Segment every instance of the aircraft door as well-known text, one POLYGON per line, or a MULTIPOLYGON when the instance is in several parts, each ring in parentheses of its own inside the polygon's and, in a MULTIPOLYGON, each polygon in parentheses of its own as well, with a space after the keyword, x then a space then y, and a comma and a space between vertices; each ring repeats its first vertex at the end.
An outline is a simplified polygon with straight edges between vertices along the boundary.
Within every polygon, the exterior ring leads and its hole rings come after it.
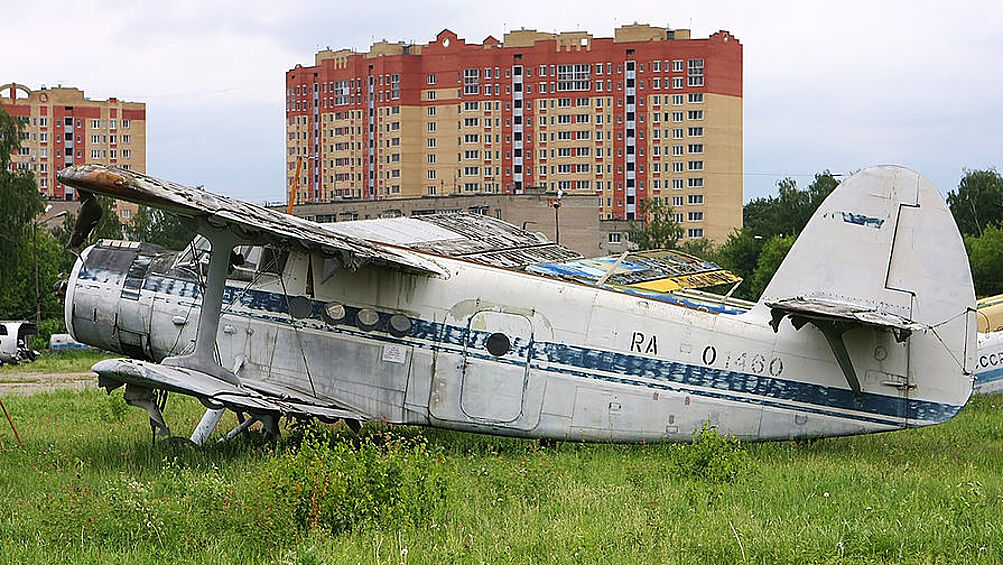
POLYGON ((465 415, 474 420, 486 420, 498 423, 514 422, 523 414, 525 393, 529 382, 529 364, 532 355, 533 327, 530 319, 522 315, 486 310, 474 313, 469 319, 465 330, 460 397, 460 408, 465 415))

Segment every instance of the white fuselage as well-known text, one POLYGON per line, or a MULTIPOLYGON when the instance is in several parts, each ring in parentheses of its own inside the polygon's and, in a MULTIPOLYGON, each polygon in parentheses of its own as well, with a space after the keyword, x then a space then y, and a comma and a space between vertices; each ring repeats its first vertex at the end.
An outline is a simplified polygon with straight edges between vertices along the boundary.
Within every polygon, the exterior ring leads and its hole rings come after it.
POLYGON ((983 393, 997 393, 1003 391, 1003 332, 993 332, 991 333, 979 333, 978 338, 978 355, 976 361, 976 368, 975 391, 983 393))
MULTIPOLYGON (((261 381, 302 391, 366 415, 370 419, 518 436, 605 441, 688 441, 705 422, 743 439, 760 440, 856 434, 932 424, 951 418, 961 407, 909 397, 908 343, 896 343, 891 333, 862 326, 845 334, 862 385, 862 395, 852 393, 822 334, 809 325, 797 331, 785 320, 776 334, 768 325, 769 311, 762 305, 743 315, 720 315, 593 287, 441 257, 432 258, 449 272, 448 277, 430 277, 373 267, 325 272, 323 258, 292 252, 281 276, 262 273, 252 282, 228 281, 217 341, 220 362, 243 380, 261 381), (359 309, 373 309, 380 315, 377 327, 367 331, 357 321, 359 309), (408 331, 396 336, 387 330, 387 319, 396 313, 409 319, 408 331), (324 319, 325 305, 342 305, 346 314, 342 320, 324 319), (504 334, 508 351, 488 351, 492 334, 504 334)), ((195 337, 200 300, 196 281, 150 272, 138 293, 121 289, 123 276, 91 267, 86 277, 74 275, 68 296, 67 317, 92 316, 89 305, 71 306, 76 292, 118 310, 113 324, 133 324, 124 334, 145 331, 154 360, 185 351, 195 337)), ((78 323, 76 339, 89 341, 78 323)))

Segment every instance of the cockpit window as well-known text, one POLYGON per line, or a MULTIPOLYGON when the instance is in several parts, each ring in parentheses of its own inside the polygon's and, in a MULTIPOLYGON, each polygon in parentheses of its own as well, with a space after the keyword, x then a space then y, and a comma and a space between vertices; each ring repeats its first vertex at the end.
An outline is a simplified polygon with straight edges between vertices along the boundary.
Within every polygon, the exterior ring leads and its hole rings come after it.
MULTIPOLYGON (((228 272, 228 279, 240 281, 251 282, 265 274, 279 276, 283 273, 289 256, 289 250, 269 246, 253 245, 244 245, 234 248, 230 258, 231 263, 228 272)), ((203 279, 207 276, 211 247, 210 241, 201 236, 197 236, 189 246, 180 253, 175 263, 175 268, 199 274, 203 279)))
POLYGON ((262 274, 281 275, 284 270, 289 254, 287 250, 277 249, 270 246, 240 246, 234 250, 233 265, 229 278, 234 280, 251 281, 262 274))
POLYGON ((175 264, 175 268, 191 271, 193 273, 200 273, 203 277, 206 273, 210 254, 211 245, 209 241, 203 237, 199 235, 179 254, 175 264))

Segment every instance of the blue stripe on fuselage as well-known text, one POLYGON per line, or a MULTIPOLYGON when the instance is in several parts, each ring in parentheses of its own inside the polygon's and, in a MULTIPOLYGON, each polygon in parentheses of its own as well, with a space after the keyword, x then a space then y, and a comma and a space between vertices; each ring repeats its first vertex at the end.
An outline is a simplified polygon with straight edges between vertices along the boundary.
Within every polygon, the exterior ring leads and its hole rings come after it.
MULTIPOLYGON (((869 393, 854 394, 851 390, 762 375, 752 374, 559 343, 513 341, 514 351, 504 359, 487 355, 485 343, 489 333, 413 318, 409 338, 469 349, 468 353, 482 359, 505 363, 526 363, 527 347, 531 349, 529 357, 535 368, 580 377, 683 392, 695 395, 816 413, 895 426, 899 426, 906 417, 909 421, 942 422, 954 416, 962 406, 869 393), (839 413, 835 410, 849 410, 854 414, 839 413), (811 407, 796 405, 790 403, 807 404, 811 407), (613 373, 621 377, 602 374, 613 373)), ((260 290, 227 286, 224 295, 224 313, 258 318, 277 323, 290 324, 287 298, 283 294, 260 290), (238 302, 243 308, 282 315, 282 317, 233 311, 233 305, 238 302)), ((390 342, 428 347, 406 339, 397 339, 385 333, 363 332, 346 325, 330 326, 323 319, 323 302, 311 299, 311 313, 307 318, 320 323, 322 329, 390 342)), ((196 282, 152 275, 147 278, 144 290, 195 299, 199 294, 196 282)), ((390 314, 381 311, 378 329, 385 332, 390 314)), ((346 320, 352 320, 359 309, 346 305, 346 320)))

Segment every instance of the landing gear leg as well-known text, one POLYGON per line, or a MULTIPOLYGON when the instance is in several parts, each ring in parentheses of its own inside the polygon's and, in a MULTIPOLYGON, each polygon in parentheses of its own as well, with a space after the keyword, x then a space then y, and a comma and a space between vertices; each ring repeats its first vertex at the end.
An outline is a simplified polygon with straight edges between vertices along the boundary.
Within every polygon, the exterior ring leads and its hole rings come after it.
MULTIPOLYGON (((151 427, 154 431, 155 437, 164 438, 170 437, 171 433, 169 428, 166 424, 162 414, 161 408, 162 404, 155 390, 150 388, 132 384, 127 384, 124 392, 123 397, 127 404, 144 409, 149 416, 151 427)), ((163 401, 166 401, 166 392, 163 401)))

